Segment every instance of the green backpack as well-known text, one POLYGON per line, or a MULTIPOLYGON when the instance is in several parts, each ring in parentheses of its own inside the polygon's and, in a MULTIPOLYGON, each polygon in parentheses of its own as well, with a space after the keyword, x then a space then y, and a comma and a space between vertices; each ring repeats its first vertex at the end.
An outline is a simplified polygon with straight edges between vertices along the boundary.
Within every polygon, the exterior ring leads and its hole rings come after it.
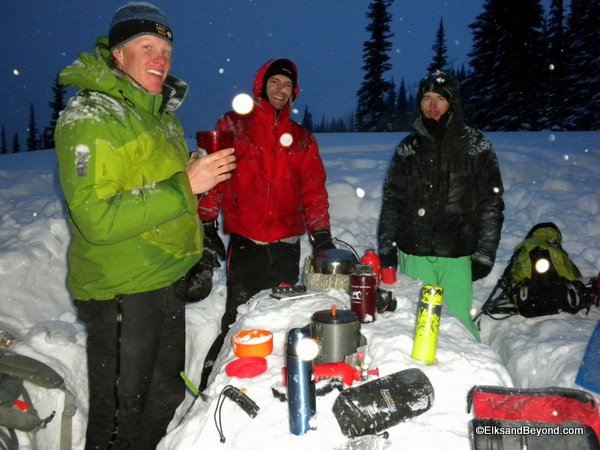
POLYGON ((545 222, 534 226, 521 243, 517 245, 511 258, 501 278, 483 306, 479 315, 483 313, 495 319, 501 319, 517 314, 527 317, 535 317, 566 312, 574 314, 582 309, 591 307, 588 289, 581 279, 581 273, 562 246, 562 235, 555 223, 545 222))
POLYGON ((6 351, 0 351, 0 450, 18 450, 19 446, 18 438, 15 430, 32 433, 32 450, 37 450, 36 432, 47 425, 54 418, 55 412, 45 418, 41 418, 33 404, 24 382, 28 382, 49 389, 58 389, 64 391, 64 405, 61 426, 60 450, 70 450, 72 445, 72 418, 76 411, 76 401, 72 393, 66 388, 63 378, 49 366, 32 358, 6 351))

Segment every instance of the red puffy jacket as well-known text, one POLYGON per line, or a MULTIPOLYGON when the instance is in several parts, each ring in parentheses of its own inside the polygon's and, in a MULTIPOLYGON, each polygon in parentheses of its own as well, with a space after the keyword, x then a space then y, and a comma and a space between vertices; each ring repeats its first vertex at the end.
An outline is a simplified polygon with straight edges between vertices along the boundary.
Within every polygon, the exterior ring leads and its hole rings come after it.
MULTIPOLYGON (((273 61, 269 61, 258 70, 254 80, 254 107, 251 113, 244 116, 230 111, 220 119, 215 128, 219 130, 233 130, 235 137, 234 145, 237 158, 237 167, 228 181, 221 183, 200 200, 198 211, 201 221, 215 221, 222 209, 224 232, 238 234, 259 242, 274 242, 282 239, 322 230, 330 230, 328 194, 325 187, 326 173, 319 153, 317 141, 311 133, 290 119, 290 107, 289 103, 277 116, 275 110, 268 101, 260 97, 265 72, 273 61)), ((297 85, 294 94, 298 93, 297 85)))

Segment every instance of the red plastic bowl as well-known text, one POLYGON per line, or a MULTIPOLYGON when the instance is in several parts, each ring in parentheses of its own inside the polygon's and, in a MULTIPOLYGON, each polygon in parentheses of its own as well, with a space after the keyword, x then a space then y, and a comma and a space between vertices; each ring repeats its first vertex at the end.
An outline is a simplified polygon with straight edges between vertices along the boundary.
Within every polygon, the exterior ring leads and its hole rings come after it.
POLYGON ((251 378, 259 375, 266 371, 267 367, 267 362, 265 358, 261 357, 244 357, 231 361, 225 368, 226 374, 231 377, 244 378, 251 378))

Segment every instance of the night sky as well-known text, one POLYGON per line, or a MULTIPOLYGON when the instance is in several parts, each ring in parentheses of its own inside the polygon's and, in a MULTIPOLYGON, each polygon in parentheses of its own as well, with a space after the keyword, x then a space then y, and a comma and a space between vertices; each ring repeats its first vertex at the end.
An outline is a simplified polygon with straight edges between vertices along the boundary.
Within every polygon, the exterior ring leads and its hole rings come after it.
MULTIPOLYGON (((323 114, 329 120, 335 117, 347 120, 356 107, 356 93, 363 79, 363 41, 370 39, 366 29, 369 0, 158 0, 153 3, 163 9, 171 21, 175 37, 172 73, 191 84, 190 94, 177 113, 189 137, 201 129, 212 128, 221 114, 231 109, 231 100, 237 93, 250 92, 255 71, 267 60, 276 57, 289 57, 299 65, 300 94, 294 106, 299 111, 294 119, 300 122, 307 104, 315 122, 319 122, 323 114)), ((0 0, 0 44, 2 59, 0 66, 1 103, 0 126, 4 126, 10 149, 14 133, 18 132, 22 150, 26 145, 30 103, 34 104, 38 131, 49 124, 51 111, 47 103, 53 100, 52 88, 56 75, 82 52, 91 50, 97 36, 108 33, 108 27, 115 10, 127 1, 43 0, 0 0)), ((456 68, 468 62, 467 55, 471 50, 471 31, 468 27, 482 11, 483 0, 456 1, 448 0, 396 0, 392 5, 392 70, 387 74, 399 85, 403 77, 408 90, 414 88, 432 59, 436 32, 443 17, 449 60, 456 68)), ((68 90, 67 99, 75 92, 68 90)))

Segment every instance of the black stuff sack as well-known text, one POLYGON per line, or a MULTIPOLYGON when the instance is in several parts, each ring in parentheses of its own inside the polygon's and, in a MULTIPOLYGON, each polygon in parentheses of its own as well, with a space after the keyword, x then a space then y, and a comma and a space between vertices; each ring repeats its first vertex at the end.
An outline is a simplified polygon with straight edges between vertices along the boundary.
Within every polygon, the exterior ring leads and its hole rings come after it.
POLYGON ((333 411, 342 432, 347 437, 354 437, 378 433, 388 428, 422 414, 431 408, 434 398, 434 389, 429 379, 420 369, 411 368, 388 375, 355 387, 348 388, 341 392, 334 402, 333 411))

